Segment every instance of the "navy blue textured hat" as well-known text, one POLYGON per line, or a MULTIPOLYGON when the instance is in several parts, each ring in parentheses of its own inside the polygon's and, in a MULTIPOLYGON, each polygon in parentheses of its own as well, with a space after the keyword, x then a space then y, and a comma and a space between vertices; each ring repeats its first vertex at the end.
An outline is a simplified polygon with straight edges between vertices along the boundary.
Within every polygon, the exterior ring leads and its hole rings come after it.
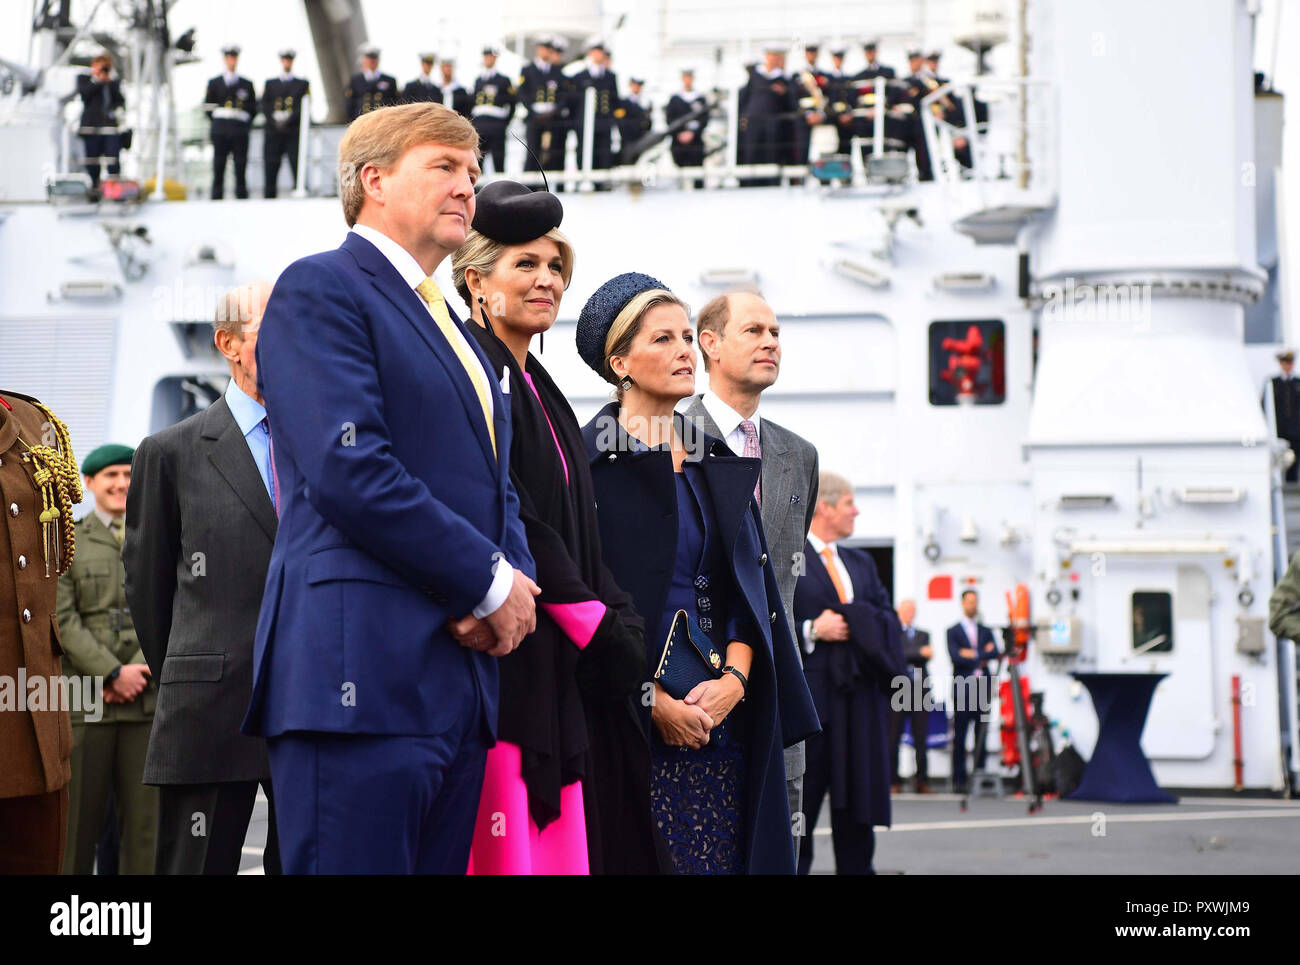
POLYGON ((576 343, 579 355, 596 373, 604 378, 605 346, 609 331, 620 312, 633 298, 642 292, 654 289, 667 289, 666 285, 651 276, 636 272, 629 272, 618 275, 604 283, 587 301, 580 314, 576 329, 576 343))
POLYGON ((557 196, 547 191, 535 191, 518 182, 507 180, 490 182, 477 193, 476 211, 472 226, 476 231, 503 244, 521 244, 541 237, 561 223, 563 216, 563 207, 557 196))

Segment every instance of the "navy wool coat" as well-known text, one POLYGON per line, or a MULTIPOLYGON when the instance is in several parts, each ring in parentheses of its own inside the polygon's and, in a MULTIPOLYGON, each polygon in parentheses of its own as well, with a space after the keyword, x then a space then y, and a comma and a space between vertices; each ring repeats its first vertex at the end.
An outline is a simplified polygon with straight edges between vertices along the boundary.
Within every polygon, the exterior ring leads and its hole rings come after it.
MULTIPOLYGON (((744 641, 754 649, 747 699, 749 726, 746 798, 747 874, 793 874, 795 865, 782 750, 818 732, 817 714, 795 652, 788 646, 773 647, 773 639, 788 640, 789 631, 753 493, 761 465, 758 459, 737 457, 720 441, 689 427, 677 413, 677 431, 701 461, 722 539, 728 550, 735 587, 762 639, 744 641)), ((591 464, 604 560, 620 586, 630 595, 648 627, 657 627, 671 581, 678 533, 672 455, 666 448, 646 449, 626 435, 617 422, 617 402, 608 404, 583 430, 591 464)), ((648 702, 641 701, 641 719, 648 733, 651 723, 648 702)), ((661 642, 647 640, 648 649, 656 652, 661 642)))
POLYGON ((876 826, 890 826, 891 814, 889 790, 891 775, 888 715, 893 679, 905 673, 900 624, 869 553, 845 547, 836 548, 853 584, 854 602, 842 605, 820 556, 805 542, 807 570, 797 583, 793 611, 798 626, 829 609, 843 614, 849 626, 849 640, 841 642, 820 641, 803 662, 824 733, 819 739, 830 742, 831 792, 832 808, 849 809, 855 821, 876 826))

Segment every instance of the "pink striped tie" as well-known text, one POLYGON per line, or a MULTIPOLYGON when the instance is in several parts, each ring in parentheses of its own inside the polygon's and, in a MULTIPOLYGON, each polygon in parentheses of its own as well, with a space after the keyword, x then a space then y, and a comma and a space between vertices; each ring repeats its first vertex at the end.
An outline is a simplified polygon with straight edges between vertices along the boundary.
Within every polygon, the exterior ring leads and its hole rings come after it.
MULTIPOLYGON (((742 420, 739 425, 745 437, 742 455, 746 457, 761 458, 761 451, 756 428, 753 422, 749 420, 742 420)), ((755 502, 761 507, 761 470, 760 477, 754 491, 755 502)))

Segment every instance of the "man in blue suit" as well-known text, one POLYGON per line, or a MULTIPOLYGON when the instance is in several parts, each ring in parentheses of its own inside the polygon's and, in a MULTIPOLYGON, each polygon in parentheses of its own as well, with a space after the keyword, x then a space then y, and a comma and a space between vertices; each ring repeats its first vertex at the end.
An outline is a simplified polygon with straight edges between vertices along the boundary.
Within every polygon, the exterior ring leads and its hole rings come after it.
POLYGON ((473 183, 479 174, 477 136, 469 122, 442 105, 422 103, 375 110, 353 122, 339 148, 341 193, 350 233, 340 248, 295 261, 279 278, 269 301, 257 349, 259 381, 266 403, 279 525, 256 635, 253 696, 244 731, 267 737, 285 873, 462 873, 466 868, 487 748, 495 741, 498 658, 512 651, 535 626, 533 568, 509 478, 510 410, 486 358, 447 307, 431 276, 440 262, 463 243, 475 209, 473 183))
MULTIPOLYGON (((978 595, 974 589, 967 589, 961 594, 962 620, 947 629, 947 642, 953 668, 953 706, 954 728, 952 758, 953 790, 964 791, 967 782, 965 741, 968 730, 982 713, 991 713, 991 685, 985 665, 999 654, 991 628, 977 622, 978 595)), ((975 747, 975 767, 978 771, 984 764, 985 746, 975 747)))

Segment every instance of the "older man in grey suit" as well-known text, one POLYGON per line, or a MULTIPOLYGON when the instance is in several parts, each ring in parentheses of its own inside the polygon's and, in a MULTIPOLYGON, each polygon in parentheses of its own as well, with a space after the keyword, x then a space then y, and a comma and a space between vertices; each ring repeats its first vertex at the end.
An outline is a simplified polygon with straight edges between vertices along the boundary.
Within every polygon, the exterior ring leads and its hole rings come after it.
POLYGON ((128 600, 144 654, 160 688, 144 771, 144 783, 161 786, 155 868, 158 874, 236 874, 259 782, 272 805, 263 864, 269 874, 280 870, 266 741, 239 733, 251 697, 253 640, 277 523, 270 429, 257 385, 255 345, 270 286, 261 283, 239 287, 221 300, 214 325, 214 343, 229 364, 231 379, 223 396, 205 410, 144 440, 136 450, 123 556, 128 600))
MULTIPOLYGON (((816 505, 818 486, 818 454, 813 444, 759 414, 760 394, 777 380, 781 358, 778 321, 762 296, 746 291, 717 296, 702 308, 697 319, 697 336, 710 388, 692 401, 683 415, 707 434, 723 439, 736 454, 763 458, 760 479, 755 495, 759 502, 767 541, 789 627, 795 627, 792 610, 795 586, 804 569, 803 547, 816 505)), ((802 785, 804 770, 804 746, 801 742, 784 752, 796 860, 802 836, 813 832, 803 824, 802 785)), ((793 638, 788 644, 799 652, 793 638)))

